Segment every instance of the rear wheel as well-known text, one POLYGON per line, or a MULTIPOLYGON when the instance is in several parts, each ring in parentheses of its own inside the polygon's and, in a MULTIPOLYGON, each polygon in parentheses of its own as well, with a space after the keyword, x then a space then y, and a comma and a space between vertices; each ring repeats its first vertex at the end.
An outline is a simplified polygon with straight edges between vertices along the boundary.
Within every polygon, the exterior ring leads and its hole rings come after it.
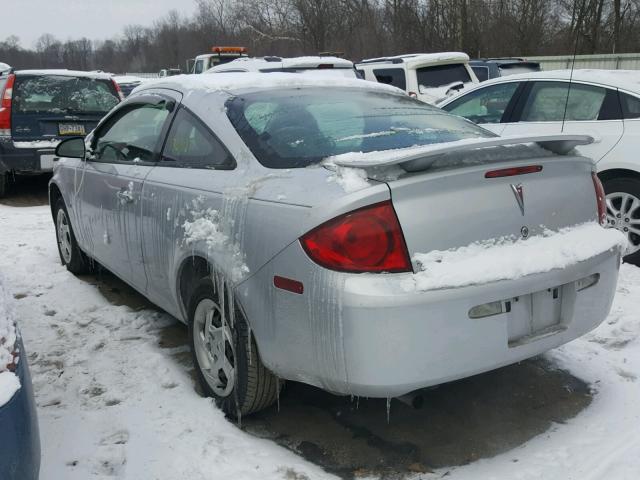
POLYGON ((278 379, 262 363, 258 354, 255 342, 250 336, 247 324, 240 310, 234 307, 234 317, 232 323, 228 309, 223 303, 228 294, 215 291, 213 283, 209 277, 204 277, 197 285, 191 297, 189 312, 189 336, 193 359, 199 384, 206 395, 214 398, 218 406, 229 416, 246 415, 263 409, 273 404, 277 398, 279 387, 278 379))
POLYGON ((0 173, 0 198, 4 198, 6 195, 8 191, 9 177, 7 173, 0 173))
POLYGON ((603 185, 606 193, 607 215, 607 224, 611 227, 619 230, 628 238, 628 244, 624 259, 625 261, 636 265, 640 264, 640 180, 632 177, 619 177, 603 181, 603 185))
POLYGON ((74 274, 79 274, 88 273, 91 269, 91 264, 89 259, 82 251, 78 245, 70 223, 68 213, 66 207, 62 198, 59 198, 55 204, 54 213, 54 218, 56 229, 56 236, 61 263, 66 266, 67 270, 74 274))

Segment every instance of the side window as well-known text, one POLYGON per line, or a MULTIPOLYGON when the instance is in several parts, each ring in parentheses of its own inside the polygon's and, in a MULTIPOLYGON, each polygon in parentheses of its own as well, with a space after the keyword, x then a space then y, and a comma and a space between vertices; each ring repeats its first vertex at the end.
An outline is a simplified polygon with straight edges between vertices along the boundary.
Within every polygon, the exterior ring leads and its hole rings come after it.
POLYGON ((519 121, 537 122, 554 121, 562 121, 563 117, 567 121, 589 121, 598 119, 606 96, 606 89, 594 86, 572 83, 569 90, 569 82, 535 82, 532 88, 519 121), (567 93, 569 97, 567 102, 567 93))
POLYGON ((406 79, 404 70, 399 68, 386 68, 384 69, 374 69, 373 73, 379 83, 388 84, 394 86, 403 90, 406 90, 406 79))
POLYGON ((487 123, 501 123, 504 113, 520 83, 516 82, 497 84, 476 90, 443 107, 443 109, 455 115, 462 116, 476 123, 486 124, 487 123))
POLYGON ((228 152, 209 129, 199 120, 182 107, 178 112, 172 125, 163 152, 162 161, 167 165, 185 168, 210 169, 229 169, 235 166, 234 160, 228 152))
POLYGON ((137 105, 118 116, 106 129, 99 132, 94 142, 94 160, 107 162, 118 161, 153 161, 155 148, 160 138, 163 127, 169 113, 164 104, 159 105, 144 104, 146 105, 137 105))
POLYGON ((623 118, 626 119, 633 119, 640 118, 640 99, 638 98, 622 92, 619 92, 621 102, 622 106, 623 118))
POLYGON ((203 61, 204 60, 197 60, 195 64, 195 68, 194 73, 199 74, 203 72, 203 66, 204 68, 203 61))
POLYGON ((489 68, 484 66, 473 66, 471 67, 479 81, 480 83, 489 79, 489 68))

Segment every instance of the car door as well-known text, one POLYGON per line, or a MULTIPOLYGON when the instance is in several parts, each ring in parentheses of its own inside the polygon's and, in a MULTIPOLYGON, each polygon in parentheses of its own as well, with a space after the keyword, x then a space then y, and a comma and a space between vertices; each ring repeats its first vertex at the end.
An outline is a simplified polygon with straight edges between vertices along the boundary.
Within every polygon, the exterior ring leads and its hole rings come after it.
POLYGON ((494 84, 475 89, 466 94, 460 96, 451 102, 441 107, 450 113, 464 117, 497 134, 502 134, 506 124, 521 92, 524 88, 526 82, 513 81, 494 84))
POLYGON ((223 192, 233 186, 232 176, 237 175, 235 160, 220 140, 195 114, 182 105, 177 110, 158 163, 145 180, 143 191, 143 222, 144 254, 149 282, 147 295, 155 303, 175 315, 180 315, 174 308, 178 303, 174 297, 176 281, 175 274, 179 267, 181 249, 188 251, 192 242, 201 241, 200 234, 206 232, 208 250, 213 263, 227 267, 231 271, 238 251, 234 250, 236 238, 229 232, 238 206, 232 194, 223 199, 223 192), (189 224, 193 227, 191 237, 187 232, 189 224))
POLYGON ((528 90, 524 92, 514 111, 514 121, 506 125, 502 135, 571 133, 592 135, 595 139, 595 143, 577 148, 581 154, 593 158, 596 162, 603 158, 621 139, 624 129, 617 90, 584 83, 550 80, 530 82, 528 90))
POLYGON ((155 165, 159 154, 161 141, 168 125, 173 101, 157 96, 142 96, 131 100, 100 125, 91 140, 87 160, 81 173, 78 210, 82 221, 83 237, 90 246, 90 255, 107 268, 142 292, 146 289, 146 276, 142 251, 141 221, 142 207, 142 187, 144 180, 155 165))

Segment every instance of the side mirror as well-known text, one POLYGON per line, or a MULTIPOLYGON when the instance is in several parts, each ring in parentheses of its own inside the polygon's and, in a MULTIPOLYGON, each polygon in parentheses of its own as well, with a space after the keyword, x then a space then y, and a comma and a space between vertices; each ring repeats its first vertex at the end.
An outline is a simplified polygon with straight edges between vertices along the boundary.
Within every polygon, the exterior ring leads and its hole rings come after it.
POLYGON ((56 147, 55 154, 57 157, 61 157, 74 158, 84 159, 86 154, 85 141, 83 137, 75 137, 73 138, 65 139, 56 147))
POLYGON ((460 81, 455 82, 448 86, 449 87, 446 93, 447 96, 454 93, 454 92, 458 92, 464 88, 464 83, 460 81))

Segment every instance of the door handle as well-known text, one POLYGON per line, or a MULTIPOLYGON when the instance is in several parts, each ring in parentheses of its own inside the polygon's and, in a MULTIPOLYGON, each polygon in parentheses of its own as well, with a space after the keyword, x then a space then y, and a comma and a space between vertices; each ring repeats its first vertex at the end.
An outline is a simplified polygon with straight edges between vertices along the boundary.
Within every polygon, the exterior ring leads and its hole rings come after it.
POLYGON ((133 194, 127 190, 121 190, 117 192, 117 196, 121 204, 130 203, 132 203, 134 200, 133 194))

